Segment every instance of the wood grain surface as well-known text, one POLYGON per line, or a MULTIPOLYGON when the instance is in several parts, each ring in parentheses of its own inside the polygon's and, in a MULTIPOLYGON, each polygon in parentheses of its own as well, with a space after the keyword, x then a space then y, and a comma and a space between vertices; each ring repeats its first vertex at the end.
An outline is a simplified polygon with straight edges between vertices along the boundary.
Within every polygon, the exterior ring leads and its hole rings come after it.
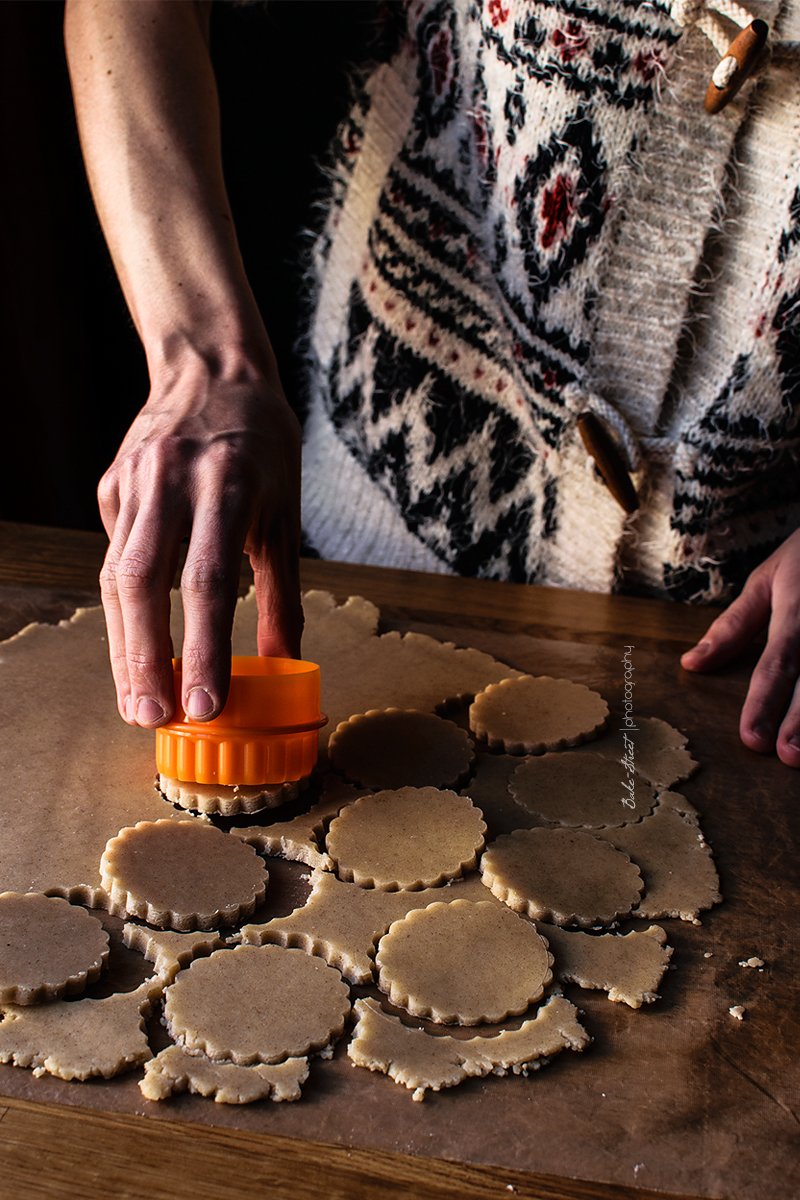
MULTIPOLYGON (((516 1195, 544 1200, 643 1200, 687 1194, 578 1180, 372 1149, 325 1144, 312 1136, 290 1137, 162 1118, 152 1119, 105 1111, 96 1086, 87 1083, 86 1103, 44 1104, 15 1096, 0 1100, 0 1200, 76 1197, 186 1198, 325 1197, 359 1200, 399 1196, 433 1198, 516 1195)), ((642 665, 660 671, 705 630, 710 612, 633 598, 609 597, 306 560, 302 574, 303 588, 323 587, 341 600, 356 592, 376 602, 388 627, 414 628, 441 636, 448 628, 459 645, 479 633, 482 647, 500 656, 498 648, 530 656, 530 637, 550 639, 555 660, 586 666, 598 646, 598 662, 611 663, 621 642, 632 640, 648 654, 642 665)), ((17 628, 30 619, 58 620, 98 595, 96 581, 105 548, 102 536, 0 524, 0 618, 17 628)), ((702 1031, 700 1006, 691 1017, 698 1023, 694 1066, 727 1098, 751 1087, 761 1093, 759 1117, 769 1128, 770 1113, 792 1114, 789 1092, 781 1088, 765 1055, 770 1030, 744 1024, 746 1050, 727 1047, 740 1030, 728 1030, 716 1046, 702 1031)), ((750 903, 746 888, 776 836, 785 842, 780 823, 767 811, 771 830, 753 833, 753 846, 738 847, 729 867, 731 894, 750 903), (749 852, 758 859, 758 867, 747 868, 749 852)), ((671 666, 658 686, 673 710, 696 722, 715 690, 699 677, 684 695, 671 666)), ((718 734, 699 739, 701 761, 707 764, 716 751, 733 761, 731 776, 750 768, 733 730, 718 734)), ((758 797, 766 810, 776 787, 797 791, 797 777, 771 763, 768 780, 758 797)), ((628 1022, 639 1018, 607 1004, 612 1038, 630 1036, 628 1022)), ((709 824, 712 843, 726 834, 722 809, 709 824)), ((738 1200, 737 1191, 710 1184, 703 1194, 738 1200)), ((688 1069, 664 1057, 657 1065, 665 1080, 670 1071, 688 1069)), ((749 924, 736 926, 738 933, 758 927, 758 914, 747 909, 749 924)), ((711 937, 727 937, 725 913, 711 937)), ((711 787, 705 797, 724 804, 724 793, 711 787)), ((691 941, 691 928, 679 948, 686 959, 691 941)), ((696 950, 695 975, 706 968, 696 950)), ((698 1110, 697 1129, 710 1118, 698 1110)), ((735 1128, 738 1112, 731 1106, 730 1119, 735 1128)), ((741 671, 730 686, 741 689, 741 671)), ((710 1163, 724 1173, 727 1163, 710 1163)), ((623 1123, 637 1115, 623 1112, 623 1123)))

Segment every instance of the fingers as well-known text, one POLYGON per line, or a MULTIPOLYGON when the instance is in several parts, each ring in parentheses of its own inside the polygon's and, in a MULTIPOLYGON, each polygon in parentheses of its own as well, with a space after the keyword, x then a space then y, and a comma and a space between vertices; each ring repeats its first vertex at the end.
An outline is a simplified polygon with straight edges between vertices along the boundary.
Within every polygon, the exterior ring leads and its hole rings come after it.
POLYGON ((101 512, 110 540, 100 579, 109 643, 109 652, 119 711, 128 723, 153 728, 170 719, 175 709, 170 630, 170 594, 185 518, 166 473, 150 472, 142 501, 138 489, 129 485, 123 470, 113 468, 105 475, 98 492, 101 512))
POLYGON ((740 723, 740 734, 744 743, 752 749, 763 753, 776 749, 780 759, 789 766, 800 768, 800 619, 800 564, 797 569, 786 569, 776 572, 773 588, 772 613, 767 644, 753 672, 740 723))
POLYGON ((299 658, 301 653, 301 641, 304 619, 300 596, 298 540, 281 534, 269 543, 269 548, 261 547, 249 550, 253 568, 258 612, 258 654, 265 656, 299 658), (287 548, 287 539, 291 544, 287 548))
POLYGON ((746 647, 752 639, 767 623, 770 617, 771 595, 770 583, 766 576, 754 574, 749 579, 740 596, 713 622, 700 642, 681 657, 681 665, 688 670, 701 672, 718 668, 732 659, 746 647))

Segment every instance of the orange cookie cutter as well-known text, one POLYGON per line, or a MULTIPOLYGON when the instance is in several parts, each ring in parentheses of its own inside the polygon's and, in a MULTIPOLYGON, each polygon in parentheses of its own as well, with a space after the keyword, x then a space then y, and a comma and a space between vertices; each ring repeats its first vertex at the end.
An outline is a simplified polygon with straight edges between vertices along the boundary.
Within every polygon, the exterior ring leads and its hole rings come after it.
POLYGON ((156 762, 159 773, 176 780, 206 784, 254 786, 273 786, 307 777, 317 762, 318 731, 328 720, 320 710, 320 666, 303 660, 248 656, 232 656, 230 694, 221 715, 205 723, 188 718, 182 706, 182 659, 173 659, 177 718, 156 730, 156 762))

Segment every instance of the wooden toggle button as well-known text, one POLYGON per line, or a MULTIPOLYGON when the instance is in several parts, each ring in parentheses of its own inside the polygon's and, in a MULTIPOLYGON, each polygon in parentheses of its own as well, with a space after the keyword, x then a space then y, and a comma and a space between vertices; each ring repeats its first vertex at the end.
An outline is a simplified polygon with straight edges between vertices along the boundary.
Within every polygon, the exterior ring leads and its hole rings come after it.
POLYGON ((704 103, 705 110, 710 114, 715 114, 721 111, 737 93, 740 88, 753 71, 767 39, 769 27, 765 21, 757 19, 741 31, 729 47, 726 54, 717 66, 707 91, 704 103))
POLYGON ((599 419, 590 410, 578 415, 577 426, 584 445, 614 498, 629 515, 639 508, 639 500, 634 486, 617 448, 599 419))

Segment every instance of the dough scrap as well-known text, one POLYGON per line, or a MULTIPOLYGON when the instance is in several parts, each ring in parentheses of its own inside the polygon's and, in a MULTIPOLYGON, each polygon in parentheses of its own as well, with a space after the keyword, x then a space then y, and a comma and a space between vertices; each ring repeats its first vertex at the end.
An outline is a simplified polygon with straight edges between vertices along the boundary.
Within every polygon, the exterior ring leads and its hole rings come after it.
POLYGON ((625 1003, 634 1009, 658 999, 657 989, 674 950, 666 944, 666 932, 656 924, 643 931, 633 931, 623 936, 611 934, 593 935, 578 931, 568 931, 554 925, 540 926, 540 931, 546 939, 555 958, 554 972, 559 981, 575 983, 584 988, 605 990, 612 1001, 625 1003))
POLYGON ((705 841, 693 810, 679 794, 663 793, 655 812, 638 824, 626 826, 618 830, 599 830, 596 835, 631 857, 641 869, 645 884, 644 896, 632 915, 649 919, 673 917, 699 924, 699 913, 712 907, 722 899, 719 889, 719 880, 710 848, 705 841))
POLYGON ((581 826, 587 828, 618 827, 631 821, 637 821, 652 811, 656 801, 656 791, 639 777, 633 776, 633 797, 624 787, 620 777, 627 781, 627 776, 617 763, 595 753, 579 755, 568 752, 549 753, 522 761, 508 783, 511 794, 518 804, 549 822, 568 827, 581 826))
POLYGON ((608 722, 609 708, 601 696, 584 685, 565 679, 525 675, 488 686, 474 700, 469 711, 470 728, 478 739, 488 742, 489 749, 514 754, 540 754, 547 751, 559 750, 595 738, 608 722))
POLYGON ((546 942, 530 924, 509 911, 489 903, 458 899, 450 903, 436 902, 395 922, 379 943, 376 958, 379 988, 387 994, 391 1002, 414 1015, 444 1024, 472 1025, 503 1020, 508 1016, 521 1014, 542 995, 544 986, 552 980, 551 959, 546 942))
POLYGON ((128 948, 139 951, 145 959, 153 964, 157 975, 166 985, 172 983, 180 970, 185 968, 198 956, 209 954, 223 945, 223 940, 217 932, 182 933, 169 931, 156 931, 139 925, 127 924, 123 926, 123 941, 128 948))
MULTIPOLYGON (((632 755, 635 771, 646 779, 659 791, 669 788, 693 775, 699 766, 687 749, 688 738, 665 721, 654 717, 636 717, 636 730, 617 729, 600 738, 591 746, 591 750, 617 763, 631 753, 630 745, 625 742, 624 732, 633 746, 632 755)), ((578 747, 578 753, 584 753, 584 747, 578 747)))
POLYGON ((328 752, 332 766, 350 781, 370 788, 387 789, 431 787, 445 789, 457 787, 469 777, 475 756, 467 733, 453 722, 430 713, 390 708, 385 710, 371 710, 339 724, 329 739, 328 752))
POLYGON ((253 826, 245 828, 231 828, 230 833, 267 854, 303 863, 312 867, 330 871, 334 869, 330 856, 320 848, 327 823, 340 812, 343 807, 369 792, 342 783, 337 778, 337 786, 324 792, 320 802, 307 813, 285 822, 277 822, 268 826, 253 826))
POLYGON ((34 893, 4 892, 0 897, 0 1004, 34 1005, 82 992, 87 984, 97 979, 107 964, 109 953, 109 938, 100 921, 82 908, 75 907, 63 899, 34 893))
MULTIPOLYGON (((350 597, 345 604, 337 606, 332 594, 314 589, 304 594, 303 603, 306 621, 303 638, 304 657, 320 665, 322 678, 322 708, 329 716, 329 725, 320 732, 324 746, 330 731, 355 714, 392 707, 434 712, 456 701, 467 701, 491 683, 522 674, 475 649, 457 649, 453 643, 444 643, 423 634, 390 632, 377 636, 379 609, 362 597, 350 597)), ((255 600, 249 596, 242 606, 241 616, 251 613, 255 622, 255 600)))
POLYGON ((143 1022, 163 990, 163 982, 154 976, 132 992, 120 993, 98 1000, 88 998, 70 1002, 61 1000, 39 1007, 2 1006, 0 1025, 0 1062, 13 1062, 17 1067, 34 1067, 34 1075, 50 1074, 66 1080, 84 1080, 94 1076, 109 1078, 137 1067, 152 1057, 143 1022))
POLYGON ((481 813, 468 798, 432 787, 403 787, 362 797, 344 809, 331 823, 326 840, 326 847, 341 879, 365 887, 389 891, 431 888, 458 877, 476 865, 478 852, 483 848, 486 826, 481 813))
POLYGON ((609 924, 617 918, 628 914, 639 901, 644 884, 638 868, 626 853, 617 849, 617 857, 608 853, 605 843, 591 834, 579 830, 537 828, 529 830, 521 829, 499 837, 483 854, 479 867, 485 885, 512 909, 535 919, 562 925, 577 924, 582 926, 609 924))
POLYGON ((579 1023, 575 1007, 562 996, 554 996, 540 1009, 535 1018, 526 1021, 516 1030, 507 1030, 494 1037, 477 1037, 466 1040, 434 1035, 405 1025, 396 1017, 386 1014, 375 1001, 368 998, 356 1000, 354 1009, 358 1019, 347 1052, 355 1065, 387 1074, 396 1082, 414 1091, 414 1100, 422 1100, 426 1091, 454 1086, 470 1077, 512 1073, 526 1075, 566 1048, 581 1052, 592 1040, 579 1023))
POLYGON ((356 884, 343 882, 327 871, 315 870, 311 878, 311 890, 305 904, 286 916, 276 918, 264 924, 246 924, 236 936, 242 943, 259 946, 269 943, 300 949, 324 959, 330 965, 337 968, 350 983, 363 985, 373 981, 373 958, 377 942, 393 923, 414 909, 423 908, 436 901, 449 902, 457 898, 481 899, 490 895, 477 877, 456 881, 442 888, 388 892, 360 887, 356 884))
POLYGON ((182 1046, 170 1045, 146 1063, 144 1077, 139 1084, 140 1091, 149 1100, 158 1101, 166 1099, 171 1095, 185 1090, 207 1097, 213 1097, 216 1103, 245 1104, 264 1099, 276 1101, 292 1101, 300 1098, 302 1085, 308 1077, 308 1060, 304 1057, 288 1059, 284 1062, 270 1065, 260 1063, 249 1067, 238 1066, 233 1063, 214 1061, 201 1054, 192 1054, 182 1046))
POLYGON ((289 782, 272 787, 238 785, 230 786, 219 784, 203 784, 178 780, 159 774, 157 778, 157 787, 167 800, 183 809, 197 811, 210 815, 234 816, 242 813, 249 814, 277 807, 296 798, 301 788, 308 780, 289 782))
POLYGON ((230 1060, 243 1067, 258 1062, 273 1063, 323 1050, 334 1043, 341 1033, 350 1008, 349 989, 339 972, 321 960, 300 950, 271 945, 263 946, 241 945, 232 949, 218 950, 209 957, 196 960, 166 991, 164 1020, 172 1038, 191 1050, 200 1050, 213 1059, 230 1060))
POLYGON ((101 858, 101 877, 109 897, 109 911, 118 916, 134 916, 156 926, 185 931, 198 928, 207 930, 237 923, 252 913, 265 896, 268 876, 263 863, 253 848, 210 825, 159 821, 143 822, 123 830, 109 842, 101 858))

